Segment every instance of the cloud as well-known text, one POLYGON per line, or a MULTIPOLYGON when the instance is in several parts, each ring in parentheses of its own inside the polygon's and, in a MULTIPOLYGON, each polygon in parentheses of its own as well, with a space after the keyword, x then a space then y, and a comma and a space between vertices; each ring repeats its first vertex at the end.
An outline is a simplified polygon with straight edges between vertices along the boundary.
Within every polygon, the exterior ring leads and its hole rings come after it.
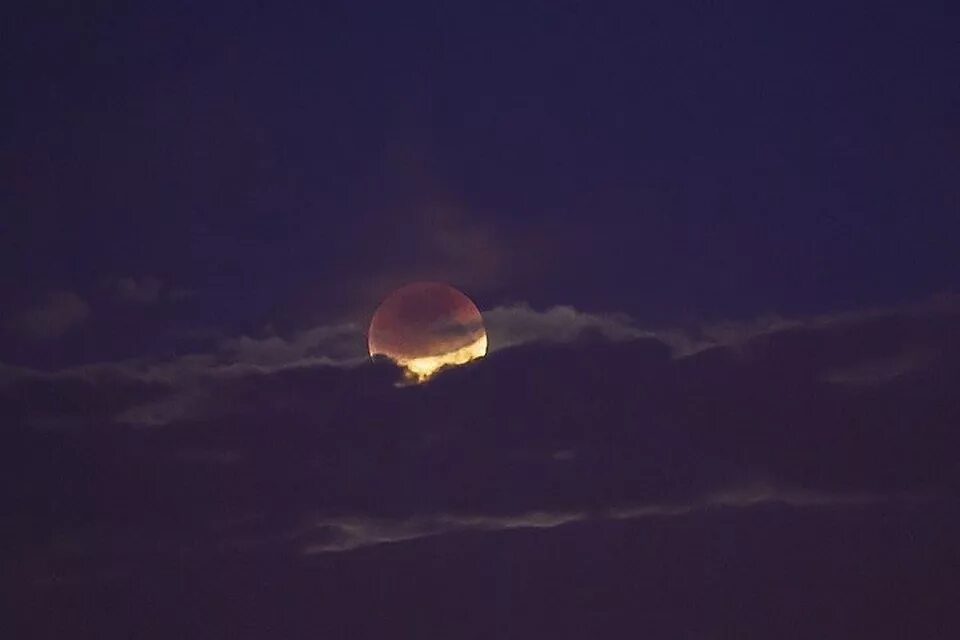
MULTIPOLYGON (((365 330, 354 322, 334 325, 313 327, 284 337, 278 335, 221 337, 212 352, 188 354, 169 359, 136 359, 77 366, 49 373, 19 369, 8 374, 38 378, 80 379, 109 386, 118 378, 127 378, 144 383, 161 383, 169 386, 171 393, 139 406, 123 406, 114 418, 124 424, 155 427, 200 415, 222 379, 267 374, 289 369, 324 367, 355 367, 368 361, 365 330)), ((485 327, 490 337, 492 351, 538 342, 568 343, 592 334, 604 339, 620 341, 652 336, 650 332, 637 329, 628 317, 614 314, 592 314, 579 311, 569 306, 557 306, 538 312, 525 303, 484 311, 485 327)), ((472 328, 459 325, 448 330, 461 332, 472 328)))
POLYGON ((158 277, 150 275, 143 276, 128 276, 107 279, 105 284, 115 297, 124 302, 142 305, 152 305, 164 302, 174 302, 184 300, 195 296, 197 292, 191 289, 179 286, 172 286, 158 277))
POLYGON ((370 546, 395 543, 460 532, 475 531, 497 532, 518 529, 542 529, 558 527, 573 523, 594 520, 631 520, 681 517, 716 508, 746 509, 770 505, 784 505, 797 508, 866 505, 889 501, 916 500, 911 496, 888 496, 865 494, 834 494, 797 490, 780 490, 768 485, 757 485, 709 495, 692 502, 672 504, 657 504, 614 507, 597 511, 536 511, 507 515, 436 515, 397 519, 373 518, 363 516, 320 518, 295 533, 293 537, 302 543, 302 553, 307 555, 342 552, 370 546))
POLYGON ((512 516, 452 516, 444 515, 396 520, 379 519, 366 517, 342 517, 316 520, 306 532, 299 532, 298 537, 305 538, 303 553, 310 554, 347 551, 368 546, 406 541, 462 531, 499 531, 521 528, 550 528, 584 519, 584 513, 558 513, 533 512, 512 516))
POLYGON ((222 340, 219 346, 221 353, 229 357, 233 363, 269 367, 292 365, 309 360, 313 363, 338 364, 354 364, 367 356, 365 333, 357 324, 345 323, 339 325, 315 327, 295 334, 288 339, 277 336, 269 336, 262 338, 254 338, 247 336, 222 340))
POLYGON ((168 298, 173 301, 185 300, 196 296, 198 292, 196 290, 184 287, 173 287, 168 290, 167 295, 168 298))
POLYGON ((425 242, 425 247, 434 257, 434 264, 430 268, 436 268, 444 279, 479 288, 489 287, 503 277, 505 268, 512 257, 511 247, 491 227, 482 225, 470 217, 462 207, 431 203, 418 209, 417 219, 425 242))
POLYGON ((625 340, 652 337, 653 333, 637 328, 629 317, 621 314, 593 314, 580 311, 570 306, 555 306, 542 311, 535 310, 525 303, 499 307, 483 312, 483 318, 489 337, 491 350, 498 350, 532 342, 569 342, 577 339, 588 332, 610 340, 625 340))
POLYGON ((142 304, 154 304, 160 301, 163 284, 159 278, 152 276, 144 276, 140 278, 130 277, 123 277, 118 279, 115 284, 118 297, 126 301, 142 304))
POLYGON ((896 317, 924 318, 951 317, 960 312, 960 295, 948 293, 934 296, 914 304, 893 308, 870 308, 828 313, 803 317, 786 317, 775 313, 767 314, 752 320, 715 322, 684 329, 660 329, 655 332, 656 336, 673 347, 677 356, 690 355, 716 347, 739 347, 764 336, 791 331, 825 331, 860 325, 896 317))
MULTIPOLYGON (((769 314, 752 320, 709 323, 686 328, 645 328, 627 314, 586 312, 567 305, 559 305, 538 311, 525 302, 482 311, 492 351, 535 342, 565 343, 591 336, 617 342, 650 338, 655 339, 670 347, 675 357, 684 357, 719 347, 740 347, 765 336, 805 330, 827 332, 832 329, 861 325, 888 318, 908 316, 918 318, 950 316, 960 311, 960 296, 943 295, 903 308, 878 308, 791 318, 776 314, 769 314)), ((877 375, 883 369, 906 370, 929 359, 930 353, 896 354, 896 363, 880 362, 865 364, 877 375)))
MULTIPOLYGON (((528 349, 543 346, 539 356, 546 359, 567 358, 569 362, 557 361, 555 369, 545 372, 545 379, 562 387, 569 382, 553 379, 558 372, 576 377, 583 374, 583 366, 602 366, 580 362, 584 356, 605 344, 623 344, 622 356, 603 355, 620 369, 609 375, 633 378, 651 366, 680 370, 663 364, 665 358, 691 359, 707 353, 726 353, 741 360, 730 364, 731 371, 739 370, 792 342, 809 342, 811 347, 782 353, 784 374, 840 385, 885 384, 936 364, 945 345, 949 344, 957 307, 949 300, 894 310, 865 311, 804 319, 765 318, 747 323, 714 325, 688 330, 644 330, 626 315, 586 313, 569 306, 556 306, 541 311, 524 304, 499 307, 483 312, 492 350, 482 370, 497 370, 505 362, 533 357, 528 349), (527 349, 519 356, 508 355, 516 349, 527 349), (566 343, 570 349, 553 349, 566 343)), ((360 368, 368 362, 364 328, 353 323, 316 327, 288 335, 243 336, 217 339, 211 351, 164 359, 150 358, 90 364, 48 373, 9 367, 0 368, 0 382, 22 379, 57 381, 79 380, 113 398, 110 389, 125 381, 167 390, 152 395, 146 403, 131 404, 125 395, 116 396, 113 419, 124 424, 158 427, 218 412, 216 398, 225 388, 251 378, 260 380, 285 371, 360 368)), ((104 413, 83 414, 82 419, 103 419, 104 413)))
POLYGON ((161 398, 142 403, 118 407, 116 413, 112 416, 112 420, 118 423, 138 427, 157 427, 202 416, 210 392, 206 389, 200 390, 193 390, 182 390, 165 395, 161 398))
POLYGON ((865 360, 854 365, 827 372, 823 376, 824 380, 835 384, 856 385, 871 385, 887 383, 910 373, 921 369, 937 359, 937 353, 927 348, 904 351, 889 357, 865 360))
POLYGON ((87 319, 92 311, 86 301, 76 293, 65 291, 54 291, 46 294, 39 303, 16 314, 8 323, 8 328, 31 339, 46 340, 58 338, 87 319))
POLYGON ((373 270, 357 284, 376 300, 381 300, 396 286, 410 281, 425 280, 449 282, 474 292, 496 288, 510 272, 515 280, 523 269, 522 251, 517 251, 525 242, 518 232, 508 233, 491 223, 492 216, 480 216, 443 182, 426 147, 409 141, 395 141, 385 149, 387 201, 392 220, 390 225, 373 225, 364 231, 364 240, 374 251, 373 270), (381 257, 375 265, 376 255, 381 257))
POLYGON ((272 374, 291 369, 347 368, 368 362, 364 333, 354 324, 343 324, 326 327, 317 327, 298 333, 287 339, 278 336, 218 338, 212 351, 182 355, 172 358, 140 358, 80 365, 53 371, 44 371, 0 364, 0 392, 7 390, 16 405, 31 406, 38 423, 50 424, 49 415, 60 411, 53 405, 31 405, 28 397, 37 390, 45 387, 52 390, 37 393, 54 394, 57 387, 83 387, 100 400, 97 411, 84 411, 65 417, 58 424, 81 424, 107 419, 137 427, 155 427, 201 416, 216 403, 210 401, 228 381, 272 374), (146 395, 129 393, 130 388, 150 388, 156 392, 146 395))
POLYGON ((357 326, 345 325, 292 335, 224 339, 210 352, 166 360, 95 364, 52 373, 0 368, 0 405, 5 408, 4 450, 9 455, 8 535, 69 574, 91 568, 197 551, 204 558, 226 553, 319 554, 318 561, 419 548, 457 549, 480 537, 486 545, 505 531, 557 531, 557 539, 628 525, 643 535, 659 527, 666 537, 701 529, 701 518, 733 528, 745 520, 787 517, 791 523, 821 522, 827 531, 852 511, 915 514, 941 508, 960 492, 957 421, 960 416, 960 315, 954 309, 888 311, 823 322, 791 322, 787 329, 734 332, 728 343, 685 352, 658 332, 652 337, 625 318, 510 306, 501 316, 504 333, 514 344, 420 386, 397 388, 400 372, 387 361, 347 363, 327 356, 363 335, 357 326), (91 559, 79 562, 55 545, 77 540, 91 559))

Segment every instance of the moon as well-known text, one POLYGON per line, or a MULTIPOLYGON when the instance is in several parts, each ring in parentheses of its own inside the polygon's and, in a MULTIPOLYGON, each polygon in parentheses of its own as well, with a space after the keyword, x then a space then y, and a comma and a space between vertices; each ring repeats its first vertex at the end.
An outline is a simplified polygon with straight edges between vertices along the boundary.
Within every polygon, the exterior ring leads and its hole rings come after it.
POLYGON ((443 367, 463 364, 484 356, 487 351, 487 337, 481 314, 475 304, 463 293, 448 285, 436 282, 415 282, 395 290, 379 305, 372 318, 368 333, 368 348, 370 356, 385 355, 405 370, 409 379, 418 382, 427 380, 443 367))

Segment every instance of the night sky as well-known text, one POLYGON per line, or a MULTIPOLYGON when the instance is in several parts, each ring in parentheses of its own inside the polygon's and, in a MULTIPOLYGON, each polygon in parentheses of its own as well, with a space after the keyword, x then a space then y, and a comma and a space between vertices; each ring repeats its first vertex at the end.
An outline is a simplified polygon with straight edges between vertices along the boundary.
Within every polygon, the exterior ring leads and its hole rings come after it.
POLYGON ((8 7, 0 24, 1 115, 0 165, 0 600, 13 604, 0 619, 3 638, 654 638, 943 639, 960 637, 960 213, 960 11, 949 2, 343 2, 38 2, 8 7), (389 360, 367 358, 367 330, 373 311, 392 290, 416 281, 446 282, 470 296, 482 313, 491 349, 486 357, 414 385, 389 360))

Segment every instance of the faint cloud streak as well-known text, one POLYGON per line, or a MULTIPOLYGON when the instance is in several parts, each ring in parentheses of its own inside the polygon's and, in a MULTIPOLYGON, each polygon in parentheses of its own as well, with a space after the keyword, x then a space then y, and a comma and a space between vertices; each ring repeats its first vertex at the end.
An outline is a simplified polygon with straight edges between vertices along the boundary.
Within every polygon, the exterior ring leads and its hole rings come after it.
POLYGON ((736 508, 743 509, 776 504, 797 508, 826 508, 834 506, 867 505, 891 501, 918 500, 916 496, 886 495, 863 493, 827 493, 796 489, 780 489, 768 484, 756 484, 707 495, 698 500, 684 503, 642 505, 617 507, 595 512, 579 510, 553 512, 535 511, 511 515, 438 515, 394 519, 354 516, 319 518, 292 537, 304 540, 301 551, 306 555, 343 552, 370 546, 402 542, 459 532, 480 531, 493 532, 520 529, 548 529, 578 522, 602 520, 636 520, 650 518, 681 517, 718 508, 736 508))
POLYGON ((58 338, 86 320, 90 316, 91 310, 87 302, 79 295, 68 291, 54 291, 46 294, 41 302, 16 314, 8 323, 8 328, 21 335, 36 340, 46 340, 58 338))

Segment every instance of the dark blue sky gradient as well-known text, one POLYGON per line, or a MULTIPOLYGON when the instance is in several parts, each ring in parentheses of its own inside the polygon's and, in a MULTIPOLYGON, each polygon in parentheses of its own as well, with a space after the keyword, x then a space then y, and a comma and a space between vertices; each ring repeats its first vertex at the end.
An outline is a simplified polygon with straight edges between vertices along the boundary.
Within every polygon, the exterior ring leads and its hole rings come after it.
POLYGON ((507 269, 483 283, 461 282, 484 307, 513 299, 629 312, 650 323, 693 317, 741 317, 769 311, 800 313, 912 300, 956 286, 960 271, 955 241, 960 227, 959 41, 948 3, 685 4, 507 3, 501 8, 457 3, 393 3, 276 9, 268 3, 168 3, 136 8, 105 2, 73 8, 28 6, 8 29, 8 99, 3 151, 4 246, 0 281, 6 299, 19 303, 37 291, 54 288, 87 292, 108 276, 153 274, 199 292, 184 320, 244 328, 274 321, 313 322, 369 309, 339 292, 358 278, 402 274, 414 261, 429 273, 411 217, 434 201, 454 202, 467 220, 514 241, 507 269))

